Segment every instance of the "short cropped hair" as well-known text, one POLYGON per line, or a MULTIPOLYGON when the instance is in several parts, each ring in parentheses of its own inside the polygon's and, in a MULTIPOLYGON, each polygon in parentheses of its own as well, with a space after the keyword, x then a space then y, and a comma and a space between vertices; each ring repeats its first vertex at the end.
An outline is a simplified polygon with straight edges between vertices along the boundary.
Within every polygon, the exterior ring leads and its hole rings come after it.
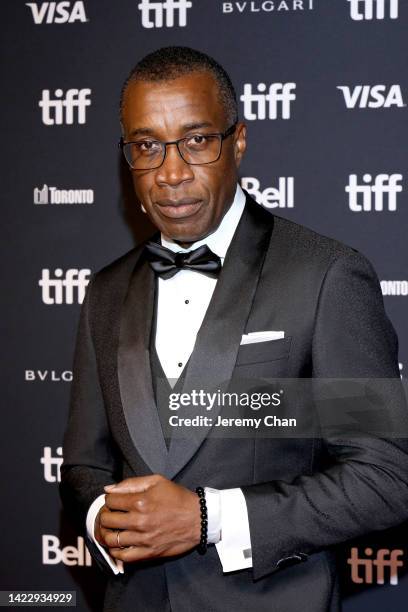
POLYGON ((152 82, 172 80, 195 72, 208 72, 213 76, 217 84, 220 102, 224 107, 228 121, 230 125, 238 121, 238 109, 236 93, 229 76, 225 70, 216 60, 204 53, 188 47, 180 46, 171 46, 161 48, 145 56, 133 67, 123 85, 120 98, 120 114, 122 114, 124 95, 130 81, 148 81, 152 82))

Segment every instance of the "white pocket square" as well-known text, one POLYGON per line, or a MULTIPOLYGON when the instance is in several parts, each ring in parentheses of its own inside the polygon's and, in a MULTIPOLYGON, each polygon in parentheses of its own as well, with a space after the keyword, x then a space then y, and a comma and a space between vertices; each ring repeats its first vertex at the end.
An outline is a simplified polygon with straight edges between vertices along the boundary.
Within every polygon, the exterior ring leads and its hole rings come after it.
POLYGON ((248 334, 243 334, 240 344, 241 345, 256 343, 280 339, 284 338, 286 332, 282 331, 260 331, 258 332, 252 332, 248 334))

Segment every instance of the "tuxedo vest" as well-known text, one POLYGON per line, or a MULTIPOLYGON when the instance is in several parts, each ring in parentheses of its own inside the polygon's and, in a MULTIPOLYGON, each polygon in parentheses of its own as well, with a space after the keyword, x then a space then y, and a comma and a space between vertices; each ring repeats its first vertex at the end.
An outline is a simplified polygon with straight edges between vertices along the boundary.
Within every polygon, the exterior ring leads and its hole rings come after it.
POLYGON ((153 314, 149 346, 152 381, 154 396, 167 448, 169 447, 171 436, 171 429, 168 423, 168 418, 172 413, 169 408, 170 393, 181 393, 189 361, 187 361, 181 373, 174 386, 172 387, 164 371, 157 352, 155 343, 157 324, 158 298, 158 280, 156 276, 155 283, 155 292, 153 314))

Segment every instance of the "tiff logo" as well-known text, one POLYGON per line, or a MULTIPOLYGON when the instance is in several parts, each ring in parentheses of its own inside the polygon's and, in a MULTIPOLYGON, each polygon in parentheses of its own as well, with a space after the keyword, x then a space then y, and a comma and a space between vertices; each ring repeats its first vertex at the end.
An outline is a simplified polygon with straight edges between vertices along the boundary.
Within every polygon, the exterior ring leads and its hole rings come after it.
MULTIPOLYGON (((390 585, 398 585, 398 568, 404 565, 403 561, 399 559, 403 554, 403 550, 397 549, 392 550, 386 549, 380 549, 377 551, 376 558, 362 558, 358 556, 359 551, 357 547, 352 547, 350 557, 347 562, 351 567, 351 579, 354 583, 361 584, 373 584, 374 580, 374 568, 376 568, 375 574, 375 580, 376 584, 385 584, 385 568, 389 568, 388 579, 390 585), (360 575, 359 569, 364 567, 363 576, 360 575)), ((373 553, 373 549, 367 547, 364 552, 367 557, 372 557, 373 553)))
POLYGON ((167 0, 163 1, 143 0, 137 5, 141 13, 142 26, 146 28, 162 28, 164 24, 166 27, 175 27, 175 18, 178 17, 178 21, 177 25, 184 28, 187 24, 187 9, 192 7, 192 0, 167 0), (165 14, 165 24, 163 17, 165 14))
POLYGON ((31 10, 33 20, 36 25, 47 24, 54 24, 71 23, 78 21, 84 23, 88 21, 85 11, 84 2, 82 1, 71 2, 65 1, 59 2, 43 2, 40 4, 34 3, 25 3, 31 10))
POLYGON ((280 117, 283 119, 289 119, 291 111, 291 104, 296 98, 294 91, 296 88, 296 83, 272 83, 268 89, 268 93, 263 93, 267 91, 267 86, 264 82, 257 85, 257 93, 253 93, 252 88, 252 84, 246 83, 244 86, 244 93, 239 97, 244 105, 244 117, 248 120, 253 120, 276 119, 280 117))
POLYGON ((251 195, 255 198, 257 202, 266 208, 294 208, 294 177, 279 177, 278 182, 278 187, 268 187, 264 189, 260 189, 260 181, 254 177, 243 177, 241 180, 242 187, 251 195))
POLYGON ((364 174, 362 178, 363 184, 358 183, 356 174, 349 175, 349 184, 345 187, 345 191, 349 194, 349 208, 354 212, 384 211, 384 196, 387 196, 387 207, 388 211, 396 211, 397 207, 397 193, 402 192, 402 187, 400 183, 403 177, 402 174, 392 174, 390 175, 381 173, 374 178, 369 174, 364 174))
POLYGON ((62 452, 63 452, 62 447, 57 447, 56 452, 58 456, 52 456, 52 451, 51 447, 44 447, 44 453, 40 460, 41 463, 44 467, 44 478, 46 482, 52 483, 61 481, 60 467, 61 467, 63 461, 62 452))
POLYGON ((362 108, 387 108, 394 106, 401 108, 406 106, 403 99, 400 85, 396 84, 392 85, 389 88, 385 85, 373 85, 375 86, 365 85, 358 85, 354 87, 344 86, 336 86, 342 92, 347 109, 353 109, 357 107, 362 108))
POLYGON ((77 124, 86 124, 86 108, 92 104, 89 98, 92 90, 88 88, 80 89, 68 89, 63 99, 64 93, 62 89, 58 88, 54 93, 55 99, 50 99, 50 90, 47 89, 42 91, 42 97, 38 104, 42 111, 42 122, 46 125, 70 125, 74 124, 74 118, 76 114, 77 124))
POLYGON ((350 15, 353 20, 372 20, 373 18, 381 20, 386 18, 397 19, 398 17, 399 0, 347 0, 350 4, 350 15))
POLYGON ((50 278, 50 269, 42 269, 42 276, 38 283, 42 290, 42 299, 43 303, 48 305, 59 304, 73 304, 75 296, 77 304, 81 304, 85 296, 85 291, 89 281, 89 276, 91 272, 89 269, 69 269, 64 273, 62 269, 58 268, 54 272, 54 278, 50 278))

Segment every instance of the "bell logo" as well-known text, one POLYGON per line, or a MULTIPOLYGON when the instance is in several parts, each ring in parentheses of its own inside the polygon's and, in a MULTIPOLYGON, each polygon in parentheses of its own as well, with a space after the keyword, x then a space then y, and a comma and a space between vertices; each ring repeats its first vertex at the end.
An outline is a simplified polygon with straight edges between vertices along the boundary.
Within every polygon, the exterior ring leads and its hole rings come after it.
POLYGON ((36 25, 47 24, 56 24, 73 23, 77 21, 84 23, 88 21, 85 13, 84 2, 82 1, 71 2, 65 1, 60 2, 43 2, 40 4, 34 3, 25 3, 31 10, 33 20, 36 25))
POLYGON ((42 97, 38 104, 42 111, 42 122, 46 125, 73 125, 76 118, 78 124, 86 124, 86 107, 91 106, 91 101, 89 97, 91 93, 91 89, 87 88, 81 89, 70 89, 65 92, 65 98, 63 90, 58 88, 54 93, 55 99, 50 98, 50 90, 47 89, 42 91, 42 97))
POLYGON ((364 552, 367 558, 360 558, 358 555, 359 552, 357 547, 352 547, 350 557, 347 562, 351 567, 351 579, 353 583, 362 584, 385 584, 385 568, 389 568, 388 575, 388 584, 395 586, 398 584, 398 568, 403 567, 404 563, 400 558, 405 552, 399 549, 390 550, 388 549, 379 549, 375 558, 371 558, 373 554, 373 549, 367 547, 364 552), (362 574, 360 576, 360 568, 364 568, 362 574))
POLYGON ((184 28, 187 24, 187 9, 192 7, 192 0, 166 0, 164 1, 142 0, 138 5, 141 15, 142 26, 146 28, 161 28, 165 25, 166 27, 173 27, 177 25, 184 28), (178 16, 178 23, 175 25, 175 17, 178 16), (165 24, 163 18, 165 15, 165 24))
POLYGON ((358 183, 356 174, 349 175, 349 184, 345 187, 345 191, 349 194, 349 208, 354 212, 384 211, 384 197, 387 196, 387 207, 388 211, 396 211, 397 207, 397 193, 402 192, 402 186, 399 184, 403 177, 402 174, 378 174, 375 178, 370 174, 364 174, 362 178, 363 184, 358 183))
POLYGON ((344 86, 336 86, 343 93, 345 104, 348 109, 353 109, 357 107, 362 108, 387 108, 394 106, 401 108, 405 107, 403 99, 400 85, 394 83, 388 89, 386 85, 358 85, 354 87, 344 86))
POLYGON ((42 269, 42 277, 38 283, 42 290, 42 299, 43 303, 48 305, 59 304, 73 304, 76 296, 76 303, 81 304, 85 296, 86 288, 89 282, 89 276, 91 272, 89 269, 68 269, 65 273, 59 268, 54 271, 55 278, 51 278, 49 269, 42 269))
POLYGON ((257 85, 257 93, 253 93, 252 88, 252 84, 248 83, 244 85, 244 93, 239 97, 244 105, 244 117, 248 120, 263 120, 267 118, 273 120, 278 118, 289 119, 291 111, 291 102, 296 99, 296 95, 293 91, 297 88, 295 83, 273 83, 268 87, 264 82, 257 85), (268 93, 263 93, 268 90, 268 93))
POLYGON ((294 177, 279 177, 278 182, 278 187, 268 187, 262 190, 260 188, 260 184, 259 180, 253 177, 243 177, 241 180, 242 187, 251 195, 255 198, 257 202, 266 208, 270 209, 275 208, 294 208, 294 177))
POLYGON ((382 20, 388 17, 391 19, 398 19, 398 14, 399 0, 347 0, 350 4, 350 15, 353 20, 361 21, 362 20, 370 20, 374 19, 382 20))
POLYGON ((63 452, 62 447, 57 447, 56 452, 58 456, 52 456, 51 447, 44 447, 44 454, 40 461, 44 468, 44 478, 46 482, 52 483, 61 481, 60 467, 61 467, 63 461, 62 452, 63 452))
POLYGON ((77 547, 73 546, 60 547, 60 541, 57 536, 49 535, 42 535, 42 563, 45 565, 54 565, 62 563, 68 566, 92 566, 92 559, 90 554, 85 545, 84 539, 80 536, 77 539, 77 547))

